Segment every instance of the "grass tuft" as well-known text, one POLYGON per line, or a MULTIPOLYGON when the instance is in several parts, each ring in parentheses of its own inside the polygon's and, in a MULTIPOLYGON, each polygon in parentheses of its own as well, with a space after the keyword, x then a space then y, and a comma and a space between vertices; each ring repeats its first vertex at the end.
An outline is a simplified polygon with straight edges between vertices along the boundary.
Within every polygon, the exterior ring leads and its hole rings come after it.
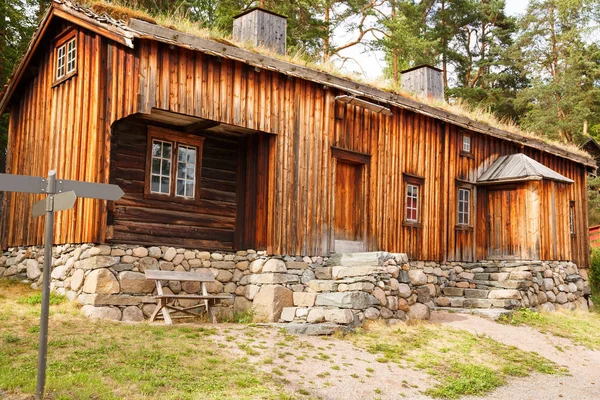
MULTIPOLYGON (((17 301, 19 304, 38 305, 42 303, 42 292, 35 292, 37 293, 24 297, 20 297, 17 301)), ((67 301, 66 296, 61 295, 51 292, 49 302, 50 305, 58 305, 67 301)))
POLYGON ((526 325, 537 329, 543 333, 549 333, 559 337, 567 338, 578 344, 593 350, 600 350, 600 337, 597 332, 600 332, 600 314, 577 311, 573 312, 565 312, 561 311, 553 312, 538 312, 527 309, 521 309, 511 314, 502 316, 497 322, 518 326, 526 325))

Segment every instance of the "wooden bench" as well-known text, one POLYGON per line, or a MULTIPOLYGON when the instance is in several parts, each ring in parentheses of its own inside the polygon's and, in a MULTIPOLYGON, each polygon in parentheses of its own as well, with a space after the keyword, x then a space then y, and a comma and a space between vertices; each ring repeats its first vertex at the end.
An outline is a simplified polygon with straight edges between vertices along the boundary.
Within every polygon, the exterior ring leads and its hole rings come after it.
MULTIPOLYGON (((191 311, 200 308, 204 308, 211 321, 216 324, 216 318, 210 309, 209 300, 230 299, 232 296, 228 294, 208 294, 205 283, 210 282, 214 282, 215 278, 211 272, 187 272, 173 271, 145 270, 146 279, 155 281, 157 292, 157 305, 149 320, 153 321, 160 317, 163 318, 166 324, 172 324, 172 317, 169 310, 186 314, 190 316, 198 316, 202 314, 191 311), (201 282, 201 295, 195 294, 166 294, 164 293, 161 281, 201 282), (203 302, 189 307, 182 307, 176 304, 178 300, 203 300, 203 302)), ((185 316, 176 316, 180 318, 185 316)))

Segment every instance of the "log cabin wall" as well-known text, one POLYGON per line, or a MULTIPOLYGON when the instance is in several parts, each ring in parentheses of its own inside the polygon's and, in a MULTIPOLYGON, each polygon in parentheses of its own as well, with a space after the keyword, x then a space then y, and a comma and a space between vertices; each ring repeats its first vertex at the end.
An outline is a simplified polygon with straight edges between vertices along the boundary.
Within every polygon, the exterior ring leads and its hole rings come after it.
POLYGON ((224 138, 204 137, 201 156, 197 155, 201 168, 200 179, 197 183, 200 192, 199 201, 191 203, 183 203, 172 200, 145 196, 144 187, 146 176, 147 137, 148 125, 133 118, 129 118, 116 123, 113 129, 111 157, 111 182, 120 186, 126 194, 119 200, 113 203, 109 210, 109 226, 107 242, 118 243, 145 244, 149 245, 158 243, 178 247, 232 250, 233 246, 237 208, 236 203, 236 194, 239 147, 238 138, 224 138))
MULTIPOLYGON (((556 156, 460 128, 414 112, 393 107, 391 118, 353 105, 336 104, 335 97, 347 93, 297 78, 290 78, 278 72, 257 69, 246 64, 148 40, 137 40, 133 50, 80 29, 85 50, 77 74, 56 91, 49 85, 52 45, 47 46, 37 75, 26 83, 20 101, 12 106, 9 172, 44 175, 62 153, 70 159, 59 167, 58 176, 102 182, 109 182, 111 125, 119 119, 137 113, 151 114, 154 108, 203 118, 263 132, 255 154, 245 160, 246 168, 255 165, 258 172, 242 182, 240 173, 238 186, 244 188, 244 195, 236 193, 238 203, 243 198, 245 220, 250 221, 234 231, 237 243, 268 250, 272 254, 323 255, 333 250, 335 160, 332 147, 371 157, 364 168, 365 201, 363 213, 366 222, 365 249, 408 253, 413 260, 473 261, 480 258, 477 223, 470 229, 457 229, 457 186, 471 187, 476 201, 476 179, 500 155, 522 152, 575 181, 560 192, 574 202, 577 233, 554 254, 587 266, 586 172, 584 166, 556 156), (422 181, 419 221, 415 224, 404 224, 405 183, 412 178, 422 181), (50 125, 64 137, 52 136, 54 150, 47 154, 36 148, 27 154, 36 154, 41 161, 19 156, 26 146, 40 146, 47 137, 37 136, 40 140, 24 140, 27 132, 47 132, 50 125), (460 147, 464 133, 471 135, 472 155, 461 155, 460 147), (88 157, 74 158, 65 143, 75 143, 88 157)), ((63 229, 57 229, 57 242, 103 241, 106 237, 106 209, 98 202, 78 200, 77 225, 69 212, 59 215, 63 229)), ((41 242, 42 224, 35 222, 32 230, 16 227, 16 221, 28 220, 28 206, 6 219, 9 245, 41 242)), ((26 197, 8 196, 11 208, 26 197)))

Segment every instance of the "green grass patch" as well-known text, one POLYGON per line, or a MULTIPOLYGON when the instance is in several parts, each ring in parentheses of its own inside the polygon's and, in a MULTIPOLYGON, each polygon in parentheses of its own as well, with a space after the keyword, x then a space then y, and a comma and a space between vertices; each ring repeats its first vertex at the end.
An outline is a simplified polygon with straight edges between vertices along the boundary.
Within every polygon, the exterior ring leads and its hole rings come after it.
POLYGON ((549 333, 559 337, 567 338, 578 344, 594 350, 600 349, 600 315, 596 313, 577 312, 566 312, 560 311, 548 313, 543 312, 541 313, 527 309, 521 309, 509 315, 505 315, 500 318, 498 322, 517 326, 524 325, 532 327, 544 333, 549 333))
MULTIPOLYGON (((19 304, 38 305, 42 303, 42 292, 37 292, 28 296, 20 297, 17 301, 19 304)), ((58 305, 67 301, 66 296, 61 295, 51 292, 49 302, 50 305, 58 305)))
MULTIPOLYGON (((511 376, 527 376, 534 372, 552 374, 564 372, 557 365, 535 353, 523 351, 515 347, 502 344, 485 336, 478 336, 464 331, 424 323, 411 326, 390 327, 379 323, 371 323, 346 338, 358 346, 377 356, 376 361, 396 363, 401 366, 422 370, 432 376, 438 382, 425 393, 437 398, 455 399, 465 395, 483 395, 504 384, 511 376)), ((368 372, 374 371, 367 367, 368 372)))
MULTIPOLYGON (((64 399, 194 399, 290 399, 281 382, 260 371, 244 357, 237 357, 218 348, 212 337, 218 331, 212 326, 160 326, 143 323, 134 325, 90 320, 81 315, 71 302, 54 302, 51 306, 49 333, 46 392, 49 398, 64 399)), ((0 309, 5 319, 0 324, 0 391, 31 396, 35 391, 39 313, 39 307, 34 300, 36 292, 21 285, 12 285, 0 280, 3 296, 0 300, 0 309)))

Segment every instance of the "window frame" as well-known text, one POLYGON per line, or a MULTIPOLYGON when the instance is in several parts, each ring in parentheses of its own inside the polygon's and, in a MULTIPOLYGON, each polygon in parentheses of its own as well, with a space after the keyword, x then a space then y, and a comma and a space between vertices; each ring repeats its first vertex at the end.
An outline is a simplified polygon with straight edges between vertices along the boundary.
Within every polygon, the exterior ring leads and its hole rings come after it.
POLYGON ((575 201, 570 201, 569 204, 569 230, 571 237, 576 237, 576 216, 575 201))
POLYGON ((472 217, 473 192, 472 188, 464 186, 458 186, 456 200, 457 198, 456 209, 456 221, 457 221, 456 225, 460 227, 471 227, 473 218, 472 217), (461 191, 466 191, 468 194, 468 199, 465 203, 465 201, 460 198, 461 191), (461 222, 461 214, 467 218, 467 222, 461 222), (461 213, 460 207, 462 201, 463 205, 463 210, 461 213), (467 210, 465 212, 464 206, 466 202, 467 210))
POLYGON ((459 154, 464 157, 473 158, 474 158, 473 151, 473 136, 470 134, 466 133, 462 132, 464 133, 460 133, 460 149, 459 154), (467 138, 469 143, 469 149, 468 151, 464 149, 465 142, 465 138, 467 138))
POLYGON ((422 227, 422 201, 424 194, 424 178, 406 173, 403 173, 404 183, 403 181, 402 217, 403 225, 413 227, 422 227), (416 220, 411 219, 407 219, 408 195, 409 186, 414 186, 417 188, 416 205, 416 212, 417 216, 416 220))
POLYGON ((53 63, 53 87, 70 79, 78 74, 79 61, 78 36, 77 38, 78 31, 74 29, 70 29, 55 39, 53 53, 54 58, 53 63), (67 71, 69 60, 69 43, 75 42, 74 53, 74 69, 70 71, 67 71), (64 48, 64 74, 60 77, 58 77, 59 50, 64 48))
POLYGON ((187 204, 197 204, 200 200, 200 196, 203 143, 205 138, 201 136, 192 135, 168 129, 149 126, 147 135, 145 172, 144 193, 144 198, 162 200, 167 200, 187 204), (169 194, 152 192, 151 188, 153 155, 152 152, 154 141, 166 142, 171 144, 171 159, 169 178, 169 194), (180 146, 185 147, 196 147, 196 155, 194 177, 194 197, 184 197, 176 194, 178 153, 180 146))

